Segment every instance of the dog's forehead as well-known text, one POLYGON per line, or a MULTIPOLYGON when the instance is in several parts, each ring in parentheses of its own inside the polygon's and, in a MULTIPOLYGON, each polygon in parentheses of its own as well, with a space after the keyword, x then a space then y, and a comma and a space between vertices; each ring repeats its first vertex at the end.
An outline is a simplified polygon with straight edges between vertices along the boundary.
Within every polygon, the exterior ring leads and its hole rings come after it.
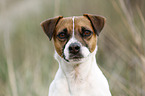
POLYGON ((81 25, 79 26, 84 25, 82 26, 87 25, 87 26, 91 25, 90 20, 88 20, 88 18, 84 16, 78 16, 74 18, 75 23, 77 26, 81 25))
POLYGON ((71 29, 73 28, 73 22, 76 29, 76 26, 80 27, 78 26, 85 26, 83 27, 87 26, 85 27, 91 26, 91 24, 89 20, 87 20, 89 19, 84 16, 74 16, 72 17, 66 17, 61 19, 58 23, 56 27, 56 30, 62 29, 67 27, 71 29), (73 19, 74 19, 74 20, 73 21, 73 19))

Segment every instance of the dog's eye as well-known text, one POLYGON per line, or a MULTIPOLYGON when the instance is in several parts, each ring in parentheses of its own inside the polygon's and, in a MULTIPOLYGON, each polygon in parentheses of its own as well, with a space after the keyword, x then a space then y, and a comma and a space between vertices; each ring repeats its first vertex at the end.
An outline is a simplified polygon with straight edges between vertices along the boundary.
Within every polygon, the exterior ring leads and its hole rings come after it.
POLYGON ((67 36, 66 32, 61 32, 56 36, 59 37, 61 39, 65 39, 67 36))
POLYGON ((89 30, 84 27, 82 27, 82 37, 87 37, 91 36, 93 32, 89 30))
POLYGON ((66 27, 64 30, 63 28, 63 31, 58 34, 57 37, 60 39, 66 39, 68 36, 66 27))
POLYGON ((93 33, 91 31, 87 30, 86 30, 82 33, 84 34, 82 35, 86 37, 91 35, 93 33))

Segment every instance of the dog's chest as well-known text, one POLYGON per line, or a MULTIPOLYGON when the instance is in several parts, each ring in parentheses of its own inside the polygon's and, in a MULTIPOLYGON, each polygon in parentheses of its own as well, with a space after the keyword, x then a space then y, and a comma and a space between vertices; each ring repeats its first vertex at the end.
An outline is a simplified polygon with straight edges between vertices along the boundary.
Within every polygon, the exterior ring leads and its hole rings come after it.
POLYGON ((73 81, 69 82, 69 81, 65 79, 64 81, 63 79, 63 84, 61 81, 61 85, 60 85, 56 88, 60 88, 57 90, 61 92, 57 92, 61 94, 60 96, 66 96, 67 93, 67 96, 94 96, 90 94, 94 93, 93 94, 95 93, 94 87, 96 87, 90 83, 92 82, 84 81, 73 81))
POLYGON ((94 63, 95 61, 95 57, 94 59, 88 59, 92 61, 88 61, 93 63, 90 63, 86 62, 80 66, 79 70, 75 70, 71 71, 70 72, 71 68, 63 66, 64 63, 61 63, 62 66, 59 69, 56 75, 54 80, 51 85, 50 88, 49 96, 111 96, 109 90, 108 84, 106 79, 99 68, 98 68, 96 63, 94 63))
POLYGON ((93 88, 92 84, 87 80, 75 79, 77 80, 72 80, 69 82, 68 80, 69 84, 70 85, 68 85, 70 90, 70 94, 73 96, 88 96, 86 95, 90 93, 88 90, 93 88))
POLYGON ((60 88, 56 91, 60 91, 55 93, 59 93, 60 95, 61 96, 106 96, 104 95, 103 95, 102 90, 101 92, 102 88, 97 84, 96 83, 95 81, 94 83, 94 79, 92 82, 85 80, 87 81, 81 82, 73 82, 69 83, 67 80, 63 80, 61 83, 61 85, 56 88, 60 88), (98 85, 98 87, 96 86, 98 85))

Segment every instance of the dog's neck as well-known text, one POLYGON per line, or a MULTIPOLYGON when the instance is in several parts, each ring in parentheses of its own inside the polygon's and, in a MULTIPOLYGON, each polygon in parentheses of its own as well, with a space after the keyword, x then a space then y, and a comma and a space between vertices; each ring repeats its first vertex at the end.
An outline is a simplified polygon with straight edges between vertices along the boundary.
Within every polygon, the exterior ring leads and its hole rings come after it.
POLYGON ((55 80, 60 80, 61 77, 61 80, 65 80, 66 81, 68 86, 68 90, 69 90, 71 94, 75 94, 72 96, 78 96, 76 95, 79 89, 80 92, 80 89, 84 90, 88 89, 86 87, 90 86, 94 86, 94 88, 98 88, 98 90, 100 90, 99 87, 100 89, 103 85, 103 88, 107 88, 108 84, 106 79, 102 73, 102 72, 99 68, 96 62, 96 57, 95 57, 97 49, 97 46, 95 50, 95 51, 88 56, 84 62, 77 64, 72 64, 67 62, 63 59, 56 53, 55 56, 56 59, 59 63, 59 68, 57 73, 55 77, 55 80), (96 84, 99 86, 94 85, 92 84, 96 84))
POLYGON ((96 51, 95 49, 93 53, 89 53, 91 54, 82 62, 77 64, 71 64, 71 63, 66 61, 59 56, 58 55, 56 52, 55 57, 56 59, 59 63, 59 69, 62 70, 62 71, 64 75, 68 80, 70 82, 75 82, 77 83, 82 82, 87 80, 85 79, 90 79, 87 77, 92 75, 90 74, 94 74, 93 71, 94 73, 93 69, 96 68, 97 64, 96 63, 95 55, 97 50, 97 48, 96 46, 96 51))

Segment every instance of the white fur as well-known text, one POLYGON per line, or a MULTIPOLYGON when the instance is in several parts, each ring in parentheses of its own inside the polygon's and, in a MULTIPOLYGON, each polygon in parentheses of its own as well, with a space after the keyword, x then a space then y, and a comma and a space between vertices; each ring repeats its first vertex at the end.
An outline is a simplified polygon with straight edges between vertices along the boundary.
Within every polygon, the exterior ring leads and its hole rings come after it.
POLYGON ((74 23, 75 17, 75 16, 72 17, 73 25, 73 37, 74 37, 75 25, 75 21, 74 23))
POLYGON ((96 46, 96 50, 92 53, 89 54, 87 58, 84 62, 82 62, 76 66, 75 64, 71 64, 66 61, 57 54, 57 52, 55 52, 55 57, 56 59, 59 63, 59 68, 56 74, 55 78, 51 84, 49 90, 49 96, 111 96, 111 94, 109 90, 109 86, 107 81, 105 77, 97 65, 95 57, 96 52, 97 48, 96 46))

